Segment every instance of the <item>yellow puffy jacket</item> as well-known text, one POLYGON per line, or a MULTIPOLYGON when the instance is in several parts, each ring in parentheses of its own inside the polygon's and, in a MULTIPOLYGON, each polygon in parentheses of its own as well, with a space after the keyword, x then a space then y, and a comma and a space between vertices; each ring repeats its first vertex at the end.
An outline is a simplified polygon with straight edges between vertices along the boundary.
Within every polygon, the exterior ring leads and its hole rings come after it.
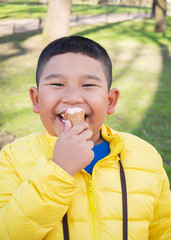
POLYGON ((162 161, 159 155, 151 145, 135 136, 129 134, 116 132, 106 126, 102 126, 102 137, 110 143, 111 153, 95 165, 93 172, 92 177, 84 170, 72 177, 52 161, 53 149, 57 138, 51 136, 45 131, 28 136, 17 140, 2 149, 0 157, 0 240, 62 240, 63 236, 62 219, 67 210, 70 240, 122 240, 122 195, 119 170, 119 160, 118 153, 120 155, 126 178, 128 211, 128 240, 171 240, 171 198, 168 180, 162 165, 162 161))

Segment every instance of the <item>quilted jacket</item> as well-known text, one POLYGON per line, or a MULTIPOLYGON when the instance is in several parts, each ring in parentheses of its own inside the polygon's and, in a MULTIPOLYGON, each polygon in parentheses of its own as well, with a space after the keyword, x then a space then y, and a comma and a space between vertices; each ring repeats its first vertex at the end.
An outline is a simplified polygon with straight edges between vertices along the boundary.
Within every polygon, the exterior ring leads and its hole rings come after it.
POLYGON ((168 179, 163 168, 161 157, 151 145, 135 136, 129 134, 116 132, 106 126, 102 126, 102 135, 105 140, 109 142, 111 151, 109 155, 97 163, 94 168, 91 177, 84 169, 73 177, 66 172, 52 161, 53 149, 57 138, 49 135, 46 131, 44 131, 21 138, 6 146, 2 149, 0 157, 0 240, 62 240, 63 236, 62 219, 67 211, 70 240, 122 240, 122 194, 119 167, 119 153, 125 174, 127 190, 128 218, 128 240, 171 240, 171 197, 168 179))

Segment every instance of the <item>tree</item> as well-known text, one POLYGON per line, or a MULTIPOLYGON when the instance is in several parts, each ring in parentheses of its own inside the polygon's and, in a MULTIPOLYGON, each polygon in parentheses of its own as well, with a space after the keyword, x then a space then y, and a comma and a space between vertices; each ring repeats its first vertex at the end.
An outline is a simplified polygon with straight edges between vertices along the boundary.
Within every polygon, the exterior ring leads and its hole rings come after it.
POLYGON ((108 4, 108 0, 99 0, 98 3, 101 4, 108 4))
POLYGON ((154 18, 155 18, 155 9, 157 4, 157 0, 153 0, 152 5, 152 12, 151 17, 154 18))
POLYGON ((45 44, 46 44, 60 37, 67 36, 69 31, 70 15, 71 10, 71 6, 72 0, 49 0, 49 3, 47 16, 43 32, 43 40, 45 44))
POLYGON ((163 32, 163 34, 166 30, 166 0, 156 0, 155 9, 155 31, 158 32, 163 32))

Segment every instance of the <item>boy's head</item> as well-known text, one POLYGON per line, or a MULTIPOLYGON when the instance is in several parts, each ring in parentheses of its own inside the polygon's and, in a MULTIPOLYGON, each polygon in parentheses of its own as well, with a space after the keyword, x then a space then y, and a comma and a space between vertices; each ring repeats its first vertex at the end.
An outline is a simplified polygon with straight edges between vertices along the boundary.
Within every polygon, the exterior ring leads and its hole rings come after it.
POLYGON ((45 47, 40 56, 38 62, 36 74, 36 79, 37 87, 39 87, 39 82, 43 71, 46 64, 50 59, 53 56, 71 52, 72 53, 79 53, 88 56, 97 60, 100 61, 107 80, 108 88, 109 89, 110 89, 112 81, 112 64, 109 56, 107 52, 102 46, 90 39, 84 37, 78 36, 70 36, 68 37, 64 37, 56 40, 52 42, 46 47, 45 47))
POLYGON ((49 44, 42 52, 38 61, 37 74, 37 88, 33 87, 30 88, 30 95, 33 105, 33 111, 40 114, 40 117, 44 126, 51 135, 59 136, 63 131, 65 126, 64 115, 68 108, 78 107, 83 109, 85 113, 84 121, 88 123, 89 127, 93 132, 93 137, 92 139, 96 145, 101 140, 100 129, 106 117, 106 114, 113 114, 119 95, 119 91, 116 89, 109 90, 110 88, 112 77, 112 70, 111 61, 106 51, 98 44, 88 39, 81 37, 66 37, 57 40, 49 44))

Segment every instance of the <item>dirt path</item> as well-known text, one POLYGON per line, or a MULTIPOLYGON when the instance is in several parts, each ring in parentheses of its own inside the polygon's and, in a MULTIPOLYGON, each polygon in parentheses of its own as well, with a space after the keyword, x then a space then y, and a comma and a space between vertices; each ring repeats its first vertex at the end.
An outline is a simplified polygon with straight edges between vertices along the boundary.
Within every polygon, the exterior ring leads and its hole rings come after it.
MULTIPOLYGON (((82 25, 89 24, 97 24, 95 25, 107 23, 112 23, 130 20, 137 19, 149 18, 151 14, 149 13, 126 13, 124 14, 109 14, 91 15, 75 17, 71 17, 70 24, 70 26, 82 25)), ((44 25, 44 19, 11 19, 7 20, 1 20, 0 23, 0 36, 13 34, 14 33, 18 33, 30 31, 35 30, 42 29, 44 25)))

